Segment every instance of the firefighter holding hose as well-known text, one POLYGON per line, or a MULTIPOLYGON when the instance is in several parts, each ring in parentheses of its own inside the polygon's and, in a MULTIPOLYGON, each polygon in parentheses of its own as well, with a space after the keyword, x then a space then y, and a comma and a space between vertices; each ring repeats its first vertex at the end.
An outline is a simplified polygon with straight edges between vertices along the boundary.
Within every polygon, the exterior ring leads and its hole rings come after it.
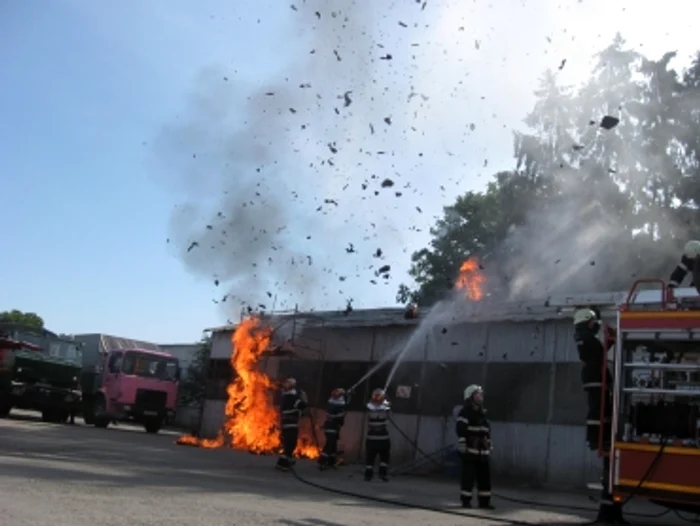
POLYGON ((366 457, 366 461, 364 477, 365 481, 370 481, 373 477, 375 460, 379 457, 379 476, 381 480, 388 482, 388 466, 390 458, 390 453, 391 445, 388 427, 388 423, 390 411, 390 405, 386 398, 384 389, 375 389, 372 393, 370 401, 367 404, 368 413, 367 420, 367 430, 365 443, 366 457))
MULTIPOLYGON (((612 408, 613 401, 612 392, 613 377, 607 365, 607 357, 603 346, 598 336, 601 327, 600 314, 597 310, 587 307, 578 309, 574 312, 574 335, 580 360, 583 364, 581 379, 587 399, 586 438, 589 449, 595 451, 602 447, 607 452, 610 448, 612 408), (604 366, 606 389, 603 393, 603 372, 604 366), (605 410, 601 415, 601 403, 604 396, 605 410), (601 427, 602 431, 603 443, 600 443, 601 427)), ((623 517, 621 504, 613 502, 609 486, 610 460, 605 455, 603 465, 603 486, 597 519, 599 523, 623 525, 629 524, 623 517)))
POLYGON ((337 465, 337 450, 340 431, 344 423, 346 410, 346 406, 349 402, 349 395, 343 388, 334 388, 327 403, 326 416, 323 426, 325 438, 325 442, 324 447, 318 459, 319 468, 323 470, 337 465))
POLYGON ((490 426, 483 404, 483 389, 477 385, 469 385, 464 392, 464 403, 457 416, 456 431, 458 438, 457 448, 461 458, 461 490, 460 494, 462 507, 471 509, 472 492, 476 482, 478 507, 482 509, 494 509, 490 502, 491 498, 491 486, 490 457, 491 451, 490 426))
POLYGON ((275 467, 280 470, 287 471, 295 464, 293 454, 297 444, 299 430, 298 428, 300 415, 308 406, 308 400, 305 392, 301 391, 297 392, 295 379, 290 377, 286 379, 282 382, 282 398, 280 411, 281 415, 281 434, 283 450, 275 467))

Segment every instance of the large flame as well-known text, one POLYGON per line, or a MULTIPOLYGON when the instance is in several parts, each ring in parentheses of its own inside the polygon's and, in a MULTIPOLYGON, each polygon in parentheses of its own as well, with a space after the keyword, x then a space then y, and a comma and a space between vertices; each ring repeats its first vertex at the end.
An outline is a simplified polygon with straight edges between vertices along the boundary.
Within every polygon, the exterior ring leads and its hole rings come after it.
POLYGON ((478 262, 474 259, 470 258, 463 262, 460 268, 456 283, 456 288, 464 291, 469 299, 476 301, 483 299, 484 295, 484 287, 486 279, 480 270, 478 262))
MULTIPOLYGON (((177 439, 176 443, 183 445, 192 445, 205 448, 216 448, 226 446, 261 454, 266 453, 278 453, 281 447, 280 432, 280 414, 273 404, 271 390, 275 388, 274 382, 258 368, 258 362, 262 354, 268 349, 272 333, 272 329, 261 325, 259 318, 251 317, 242 321, 232 336, 232 352, 230 360, 237 377, 227 386, 227 399, 223 429, 215 439, 200 439, 187 434, 177 439)), ((294 456, 316 459, 319 455, 319 449, 312 438, 302 430, 294 456)))

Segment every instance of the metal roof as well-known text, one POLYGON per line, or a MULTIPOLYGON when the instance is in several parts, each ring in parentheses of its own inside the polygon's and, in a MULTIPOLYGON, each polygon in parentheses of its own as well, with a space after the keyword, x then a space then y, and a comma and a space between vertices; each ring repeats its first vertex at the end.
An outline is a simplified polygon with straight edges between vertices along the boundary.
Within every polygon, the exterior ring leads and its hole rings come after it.
MULTIPOLYGON (((293 319, 303 322, 307 326, 334 328, 395 326, 407 326, 416 325, 431 313, 449 323, 456 323, 509 321, 518 322, 564 319, 570 318, 576 306, 597 305, 602 311, 603 316, 612 315, 615 309, 626 300, 629 291, 552 296, 537 300, 502 302, 491 301, 487 299, 477 302, 447 302, 437 304, 430 308, 418 308, 418 319, 404 319, 405 308, 387 308, 357 309, 347 312, 343 310, 298 312, 288 311, 269 313, 262 315, 263 319, 273 320, 274 325, 293 319)), ((638 302, 660 297, 660 292, 651 290, 637 293, 638 302)), ((232 324, 205 329, 209 332, 223 332, 235 330, 237 324, 232 324)), ((685 294, 687 290, 697 297, 695 289, 678 289, 678 294, 685 294)))

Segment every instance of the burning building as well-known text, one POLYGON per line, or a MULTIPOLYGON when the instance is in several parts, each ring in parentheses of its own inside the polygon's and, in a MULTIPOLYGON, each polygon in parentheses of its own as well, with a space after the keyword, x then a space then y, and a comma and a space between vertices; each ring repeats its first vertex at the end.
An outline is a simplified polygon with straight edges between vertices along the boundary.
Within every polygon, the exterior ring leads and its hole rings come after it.
POLYGON ((334 387, 351 387, 371 369, 376 371, 358 386, 348 408, 340 442, 346 464, 362 460, 365 425, 364 405, 372 389, 385 386, 398 350, 406 349, 388 387, 396 429, 392 429, 392 463, 395 469, 434 469, 436 463, 448 468, 444 453, 455 443, 453 409, 460 404, 464 386, 474 383, 484 386, 494 439, 493 474, 567 486, 580 486, 599 477, 597 459, 586 447, 584 429, 586 405, 580 384, 580 363, 574 342, 571 315, 574 305, 599 305, 605 316, 622 297, 622 293, 598 294, 495 305, 483 295, 477 265, 464 265, 455 286, 471 299, 461 311, 453 305, 417 309, 417 317, 406 317, 404 309, 359 309, 309 313, 281 312, 257 321, 212 329, 213 345, 200 435, 212 439, 214 445, 222 445, 233 426, 243 435, 233 446, 254 451, 268 451, 280 445, 272 427, 278 416, 271 388, 277 380, 293 375, 308 395, 312 415, 302 420, 308 455, 313 457, 327 398, 334 387), (424 460, 413 444, 426 453, 436 452, 431 462, 424 460), (232 359, 232 340, 245 354, 232 359), (287 349, 287 352, 268 352, 264 349, 287 349), (260 414, 255 418, 243 418, 243 414, 260 414))

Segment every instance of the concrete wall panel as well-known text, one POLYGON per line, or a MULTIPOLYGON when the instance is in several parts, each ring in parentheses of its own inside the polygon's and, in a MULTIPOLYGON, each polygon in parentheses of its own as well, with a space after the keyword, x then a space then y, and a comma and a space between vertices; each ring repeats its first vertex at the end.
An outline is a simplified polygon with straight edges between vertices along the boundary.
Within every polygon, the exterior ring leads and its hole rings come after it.
POLYGON ((429 340, 427 359, 431 361, 442 362, 479 362, 485 360, 488 341, 488 324, 462 323, 443 327, 437 325, 432 329, 429 340))
POLYGON ((374 328, 332 329, 324 329, 315 327, 312 329, 306 329, 302 332, 302 336, 306 334, 307 340, 319 338, 323 338, 323 352, 326 361, 371 361, 374 328), (313 335, 308 335, 308 331, 313 335))
POLYGON ((200 435, 207 438, 214 438, 222 428, 224 420, 225 401, 207 400, 204 403, 204 407, 202 415, 202 421, 200 431, 200 435))
POLYGON ((494 422, 492 426, 492 439, 493 443, 492 462, 492 469, 494 476, 505 483, 511 480, 522 480, 534 484, 541 484, 546 483, 548 430, 546 425, 514 423, 494 422))
POLYGON ((228 331, 224 332, 213 332, 212 341, 212 346, 210 358, 213 359, 230 359, 232 351, 232 340, 231 342, 232 332, 228 331))
POLYGON ((534 362, 551 361, 551 356, 547 356, 547 349, 544 338, 544 332, 542 324, 535 322, 493 322, 488 325, 488 352, 487 359, 490 363, 509 362, 534 362))

